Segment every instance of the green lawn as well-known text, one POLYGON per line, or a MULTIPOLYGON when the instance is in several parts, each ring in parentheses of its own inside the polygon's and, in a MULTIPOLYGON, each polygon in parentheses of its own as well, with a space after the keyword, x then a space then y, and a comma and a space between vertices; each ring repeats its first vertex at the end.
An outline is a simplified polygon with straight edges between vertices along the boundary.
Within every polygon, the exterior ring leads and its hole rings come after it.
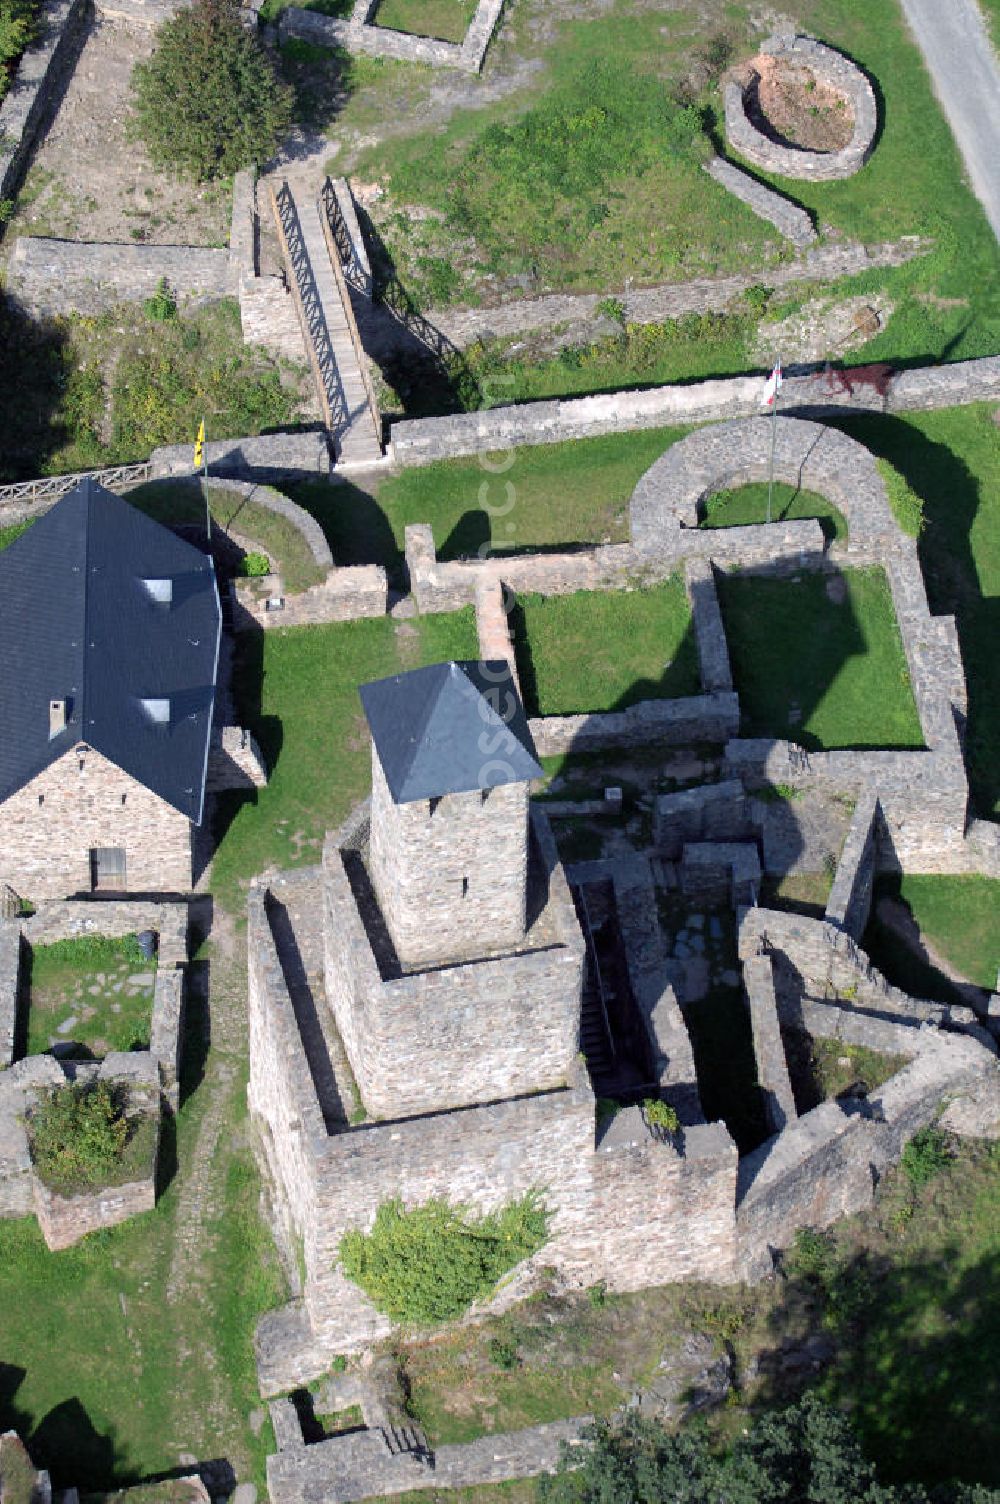
POLYGON ((570 595, 546 597, 528 595, 520 598, 513 613, 516 654, 524 699, 529 715, 556 715, 617 710, 653 698, 673 698, 700 693, 697 653, 683 578, 678 574, 656 587, 628 591, 578 592, 570 595))
POLYGON ((974 809, 985 818, 1000 818, 1000 764, 995 751, 1000 742, 1000 695, 997 672, 997 643, 1000 638, 1000 446, 991 404, 895 418, 850 419, 837 425, 889 460, 924 500, 925 529, 920 540, 920 554, 932 612, 956 616, 969 694, 966 756, 974 809))
MULTIPOLYGON (((317 565, 302 533, 287 519, 233 490, 219 490, 212 488, 210 506, 213 525, 228 533, 233 532, 261 546, 275 570, 280 571, 287 593, 296 593, 325 579, 325 571, 317 565)), ((170 525, 187 524, 205 525, 204 493, 199 482, 195 481, 153 482, 125 493, 127 501, 156 520, 170 525)))
MULTIPOLYGON (((776 481, 771 499, 771 517, 774 522, 818 518, 828 540, 846 541, 848 531, 846 522, 839 510, 822 496, 776 481)), ((702 527, 728 527, 767 522, 768 484, 752 483, 736 489, 717 492, 705 501, 702 527)))
POLYGON ((458 43, 463 42, 470 23, 476 11, 478 0, 381 0, 373 19, 374 25, 458 43))
MULTIPOLYGON (((263 1484, 263 1458, 271 1437, 269 1427, 256 1439, 246 1421, 258 1403, 251 1337, 259 1313, 282 1300, 283 1286, 269 1239, 257 1216, 259 1183, 249 1149, 226 1143, 230 1167, 217 1212, 225 1227, 200 1269, 209 1306, 165 1303, 165 1291, 178 1227, 178 1181, 170 1183, 153 1211, 92 1235, 67 1251, 48 1253, 33 1219, 0 1222, 0 1307, 4 1311, 0 1392, 0 1431, 13 1426, 27 1437, 36 1464, 50 1469, 55 1487, 78 1485, 88 1494, 174 1471, 182 1451, 204 1459, 227 1456, 238 1475, 263 1484)), ((189 1160, 203 1111, 197 1092, 179 1109, 176 1151, 183 1165, 189 1160)), ((240 1139, 245 1111, 245 1073, 238 1068, 229 1089, 229 1133, 240 1139)), ((169 1132, 160 1164, 173 1158, 172 1136, 169 1132)))
POLYGON ((628 502, 639 478, 667 448, 686 434, 687 429, 663 428, 549 445, 541 445, 407 469, 365 492, 352 485, 305 481, 289 488, 289 493, 322 525, 337 565, 381 562, 399 579, 405 526, 412 523, 430 523, 440 558, 474 557, 485 544, 494 551, 528 551, 576 544, 625 541, 628 536, 628 502))
POLYGON ((913 874, 903 876, 899 894, 910 908, 923 936, 968 980, 991 990, 996 987, 1000 962, 1000 881, 978 876, 952 876, 913 874))
POLYGON ((880 568, 843 571, 844 599, 830 599, 831 577, 807 573, 793 580, 722 574, 717 583, 745 735, 788 738, 812 749, 847 747, 920 747, 923 743, 888 585, 880 568))
POLYGON ((384 617, 324 626, 271 630, 259 636, 244 634, 239 639, 234 688, 239 720, 255 733, 269 769, 269 785, 251 796, 225 795, 220 800, 219 845, 213 868, 212 890, 242 910, 241 892, 254 874, 273 864, 289 866, 318 861, 326 832, 337 828, 370 786, 370 744, 357 690, 359 684, 430 663, 478 656, 472 608, 460 612, 399 622, 384 617))
POLYGON ((111 1051, 148 1048, 156 961, 143 958, 133 935, 121 940, 90 936, 30 947, 27 1044, 27 1054, 47 1053, 55 1043, 72 1044, 77 1054, 100 1059, 111 1051))

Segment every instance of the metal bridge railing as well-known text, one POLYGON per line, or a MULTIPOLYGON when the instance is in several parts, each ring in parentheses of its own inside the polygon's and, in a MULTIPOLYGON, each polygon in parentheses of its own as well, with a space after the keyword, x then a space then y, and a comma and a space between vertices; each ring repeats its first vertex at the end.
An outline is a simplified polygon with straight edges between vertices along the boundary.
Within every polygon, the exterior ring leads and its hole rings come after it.
POLYGON ((317 382, 327 428, 339 434, 349 426, 351 416, 341 380, 313 271, 305 244, 295 201, 287 182, 283 182, 277 191, 269 184, 274 216, 286 261, 292 274, 292 287, 306 345, 317 382))
POLYGON ((152 478, 153 472, 151 460, 134 464, 40 478, 0 486, 0 502, 23 501, 58 500, 85 479, 92 479, 108 489, 116 491, 129 489, 144 483, 152 478))

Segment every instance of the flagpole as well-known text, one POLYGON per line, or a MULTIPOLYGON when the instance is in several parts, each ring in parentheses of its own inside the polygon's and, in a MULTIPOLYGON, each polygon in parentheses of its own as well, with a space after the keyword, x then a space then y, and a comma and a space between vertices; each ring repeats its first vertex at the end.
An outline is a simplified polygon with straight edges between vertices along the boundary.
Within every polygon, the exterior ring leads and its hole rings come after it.
MULTIPOLYGON (((203 470, 203 487, 205 500, 207 539, 211 546, 212 532, 209 498, 208 473, 207 445, 203 444, 202 448, 203 470)), ((204 418, 201 425, 204 432, 204 418)))

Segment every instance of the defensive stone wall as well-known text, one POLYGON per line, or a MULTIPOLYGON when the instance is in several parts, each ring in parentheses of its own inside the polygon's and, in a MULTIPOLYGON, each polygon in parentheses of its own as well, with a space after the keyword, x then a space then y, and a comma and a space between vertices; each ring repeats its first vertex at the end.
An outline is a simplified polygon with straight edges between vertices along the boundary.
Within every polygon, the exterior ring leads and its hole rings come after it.
POLYGON ((656 849, 670 860, 678 860, 685 845, 698 842, 729 841, 746 841, 754 834, 743 784, 739 780, 731 779, 720 783, 699 785, 690 789, 655 797, 653 838, 656 849))
POLYGON ((919 1129, 935 1120, 943 1098, 976 1088, 985 1073, 996 1074, 996 1062, 983 1046, 972 1039, 949 1036, 931 1040, 918 1056, 866 1100, 827 1101, 801 1117, 740 1161, 737 1217, 744 1277, 752 1280, 769 1272, 775 1252, 790 1245, 799 1226, 822 1228, 871 1205, 880 1172, 898 1160, 905 1142, 919 1129))
POLYGON ((235 580, 234 587, 235 604, 234 623, 236 630, 269 629, 275 627, 315 625, 385 615, 389 607, 389 585, 385 569, 378 565, 332 567, 325 580, 294 594, 284 595, 281 576, 271 575, 255 580, 235 580))
POLYGON ((825 910, 826 920, 842 929, 859 943, 867 925, 871 910, 874 880, 878 862, 878 840, 882 816, 877 796, 873 790, 869 789, 862 792, 855 808, 825 910))
POLYGON ((13 197, 20 183, 32 145, 66 73, 73 66, 91 7, 89 0, 43 0, 38 17, 36 38, 22 56, 7 94, 0 107, 0 200, 13 197))
POLYGON ((809 37, 779 33, 763 43, 759 56, 809 73, 848 102, 853 118, 852 138, 848 145, 839 151, 817 152, 781 143, 760 130, 750 118, 747 107, 760 79, 752 64, 749 84, 728 81, 724 88, 725 127, 728 144, 745 159, 766 172, 792 178, 825 181, 853 176, 864 166, 874 146, 878 124, 877 106, 873 87, 859 67, 842 54, 809 37))
POLYGON ((283 11, 279 21, 279 41, 289 37, 305 40, 321 46, 343 48, 347 51, 440 67, 451 67, 474 73, 481 71, 486 52, 502 12, 504 0, 481 0, 462 44, 398 31, 371 23, 377 12, 378 0, 358 0, 349 20, 330 18, 292 6, 283 11))
POLYGON ((698 742, 723 743, 733 736, 739 724, 739 705, 735 693, 691 696, 683 699, 643 701, 620 712, 603 712, 566 716, 551 716, 529 719, 529 726, 539 756, 559 756, 571 751, 585 751, 644 746, 654 742, 664 746, 683 746, 698 742))
POLYGON ((750 1015, 758 1078, 765 1118, 771 1133, 779 1133, 798 1118, 782 1039, 770 957, 765 955, 746 959, 743 964, 743 984, 750 1015))
MULTIPOLYGON (((433 1112, 555 1087, 566 1080, 579 1046, 579 1012, 582 984, 583 942, 543 815, 533 818, 535 882, 545 884, 544 906, 519 947, 490 951, 477 948, 468 964, 431 963, 434 968, 401 972, 389 956, 384 921, 373 890, 365 888, 361 853, 329 840, 324 850, 326 966, 326 992, 367 1110, 380 1117, 433 1112)), ((457 917, 440 932, 449 935, 462 926, 457 917)), ((488 884, 493 868, 487 863, 483 876, 488 884)))
POLYGON ((734 690, 727 645, 711 563, 706 558, 687 558, 684 569, 685 588, 690 607, 698 654, 700 675, 703 690, 707 693, 724 693, 734 690))
POLYGON ((810 216, 806 210, 720 157, 714 155, 703 169, 721 186, 749 208, 759 217, 770 223, 788 241, 800 249, 805 249, 815 242, 818 236, 810 216))
POLYGON ((14 1060, 21 978, 21 959, 22 939, 19 926, 6 920, 0 926, 0 1070, 9 1067, 14 1060))
POLYGON ((74 313, 95 316, 121 303, 142 303, 153 295, 164 279, 180 305, 193 306, 239 295, 239 283, 228 250, 202 247, 123 243, 76 242, 33 236, 16 238, 8 264, 8 289, 38 318, 74 313))
MULTIPOLYGON (((258 484, 308 476, 329 475, 331 467, 330 452, 325 430, 317 429, 220 440, 209 439, 204 446, 206 460, 213 477, 251 481, 258 484)), ((151 456, 153 478, 159 479, 174 476, 192 476, 196 474, 193 459, 193 442, 157 448, 151 456)))
MULTIPOLYGON (((437 418, 406 420, 392 424, 390 453, 404 467, 442 459, 660 426, 716 422, 759 415, 762 404, 763 377, 741 377, 562 400, 553 399, 437 418)), ((848 387, 822 373, 785 377, 780 401, 782 414, 815 415, 847 410, 886 412, 920 411, 1000 398, 1000 357, 985 358, 948 365, 923 367, 895 375, 885 395, 869 380, 857 379, 848 387)))

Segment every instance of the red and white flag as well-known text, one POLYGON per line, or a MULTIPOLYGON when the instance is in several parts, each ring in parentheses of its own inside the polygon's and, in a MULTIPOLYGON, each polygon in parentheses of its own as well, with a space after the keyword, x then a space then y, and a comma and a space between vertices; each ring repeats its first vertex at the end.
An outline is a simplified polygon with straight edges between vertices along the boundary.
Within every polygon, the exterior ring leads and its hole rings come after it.
POLYGON ((771 407, 775 405, 777 396, 781 389, 783 377, 780 358, 775 364, 767 380, 763 396, 765 406, 771 407))

